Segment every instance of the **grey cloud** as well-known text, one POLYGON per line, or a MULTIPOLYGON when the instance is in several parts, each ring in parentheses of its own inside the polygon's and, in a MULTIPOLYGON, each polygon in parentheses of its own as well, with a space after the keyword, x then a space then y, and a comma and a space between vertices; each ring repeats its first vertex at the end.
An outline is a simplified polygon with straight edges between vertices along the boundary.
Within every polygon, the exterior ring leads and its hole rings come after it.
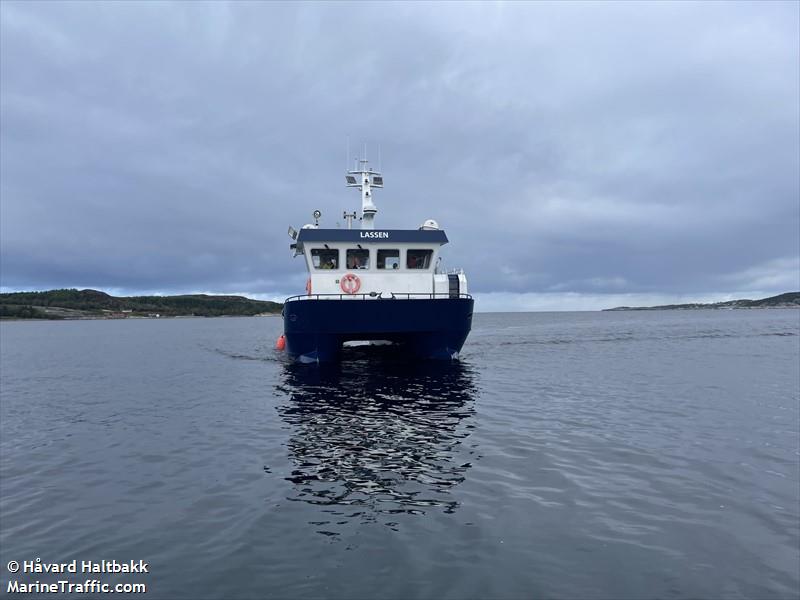
POLYGON ((170 292, 205 290, 276 294, 302 290, 302 264, 289 258, 285 226, 305 223, 318 207, 330 224, 359 201, 342 183, 345 139, 369 141, 372 158, 380 141, 387 187, 378 198, 378 224, 409 228, 433 216, 449 231, 448 263, 467 267, 474 291, 526 294, 551 292, 679 294, 760 289, 776 291, 796 272, 799 242, 798 5, 790 3, 666 4, 460 4, 44 3, 0 3, 0 211, 1 285, 8 289, 81 285, 170 292), (763 268, 779 275, 747 277, 763 268))

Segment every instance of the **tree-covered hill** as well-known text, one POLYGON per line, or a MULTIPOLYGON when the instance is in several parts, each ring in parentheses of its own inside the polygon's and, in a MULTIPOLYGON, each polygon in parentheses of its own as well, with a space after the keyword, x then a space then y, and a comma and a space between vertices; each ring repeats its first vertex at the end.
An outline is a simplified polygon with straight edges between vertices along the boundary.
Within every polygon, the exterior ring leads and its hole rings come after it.
POLYGON ((274 302, 254 300, 239 296, 213 296, 201 294, 194 295, 117 297, 95 290, 61 289, 41 292, 21 292, 0 294, 0 318, 38 318, 51 319, 74 318, 118 318, 144 316, 172 317, 177 316, 250 316, 262 314, 279 314, 283 305, 274 302))
POLYGON ((666 305, 647 307, 618 307, 604 310, 612 311, 631 310, 676 310, 699 309, 764 308, 789 308, 796 307, 800 308, 800 292, 789 292, 775 296, 757 300, 744 299, 705 304, 701 303, 666 305))

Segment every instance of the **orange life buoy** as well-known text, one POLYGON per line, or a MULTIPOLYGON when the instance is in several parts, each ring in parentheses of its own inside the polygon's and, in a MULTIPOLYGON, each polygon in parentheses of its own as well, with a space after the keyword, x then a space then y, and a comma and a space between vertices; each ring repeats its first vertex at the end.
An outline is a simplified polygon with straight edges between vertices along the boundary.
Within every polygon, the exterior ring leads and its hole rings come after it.
POLYGON ((279 351, 284 351, 286 346, 286 344, 285 335, 281 334, 276 341, 276 349, 279 351))
POLYGON ((343 292, 347 294, 353 294, 357 293, 360 288, 361 283, 359 277, 352 273, 348 273, 342 277, 340 282, 340 286, 343 292))
POLYGON ((306 290, 308 295, 311 295, 312 286, 311 283, 311 279, 310 276, 307 280, 306 285, 306 290))

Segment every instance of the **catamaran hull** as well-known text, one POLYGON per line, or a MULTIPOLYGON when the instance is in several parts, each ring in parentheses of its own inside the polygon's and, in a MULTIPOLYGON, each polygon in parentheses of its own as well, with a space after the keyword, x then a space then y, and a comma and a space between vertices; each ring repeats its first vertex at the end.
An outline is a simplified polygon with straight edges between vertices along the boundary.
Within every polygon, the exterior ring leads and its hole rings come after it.
POLYGON ((341 349, 344 342, 358 340, 386 340, 399 344, 403 351, 416 358, 452 360, 457 357, 471 329, 474 302, 472 298, 439 299, 305 299, 288 302, 284 305, 284 331, 287 352, 290 357, 301 362, 333 362, 339 360, 341 349))

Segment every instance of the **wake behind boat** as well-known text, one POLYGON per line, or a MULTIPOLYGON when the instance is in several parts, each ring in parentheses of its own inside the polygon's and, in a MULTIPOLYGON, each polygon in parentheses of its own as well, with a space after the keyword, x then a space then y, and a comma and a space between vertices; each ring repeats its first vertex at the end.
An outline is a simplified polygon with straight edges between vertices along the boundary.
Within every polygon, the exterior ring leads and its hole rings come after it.
POLYGON ((359 188, 362 198, 361 229, 352 229, 357 213, 343 213, 348 229, 328 229, 320 227, 321 212, 314 211, 315 224, 306 224, 299 231, 289 228, 294 254, 305 258, 308 275, 305 294, 287 298, 283 307, 284 333, 278 341, 278 348, 285 347, 290 357, 303 362, 328 362, 339 360, 342 345, 347 342, 393 343, 412 356, 425 359, 456 359, 471 329, 474 300, 468 293, 466 274, 460 268, 446 273, 441 267, 440 248, 449 241, 436 221, 428 219, 417 229, 375 229, 374 220, 377 210, 372 197, 373 188, 383 188, 383 175, 368 167, 368 160, 360 160, 358 169, 346 173, 347 186, 359 188))

